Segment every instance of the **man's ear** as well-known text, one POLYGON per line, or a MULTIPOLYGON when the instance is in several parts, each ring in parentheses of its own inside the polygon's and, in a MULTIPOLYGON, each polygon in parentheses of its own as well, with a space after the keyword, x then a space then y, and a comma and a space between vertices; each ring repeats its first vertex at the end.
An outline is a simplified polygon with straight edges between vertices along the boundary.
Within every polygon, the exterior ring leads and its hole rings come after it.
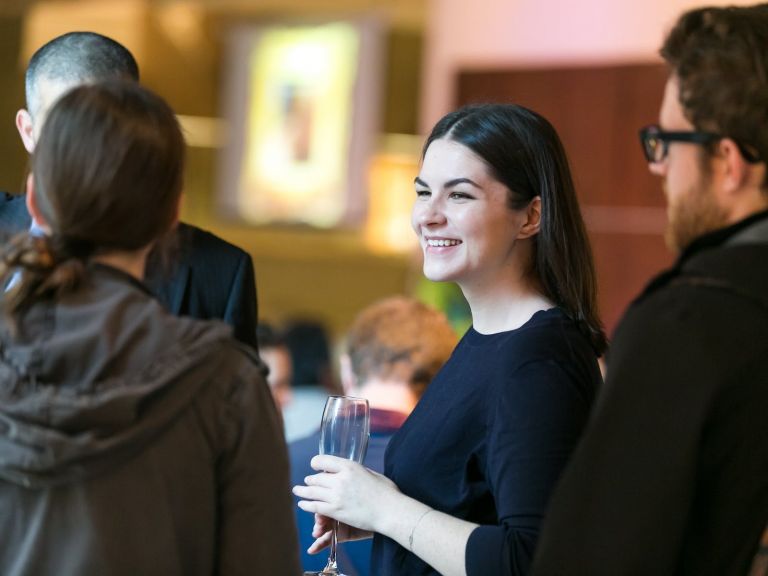
POLYGON ((530 238, 538 233, 540 229, 541 215, 541 200, 540 196, 535 196, 531 201, 526 208, 526 220, 519 232, 517 238, 522 239, 530 238))
POLYGON ((50 235, 50 228, 44 217, 42 215, 37 204, 36 191, 34 181, 34 177, 32 173, 30 173, 27 178, 26 185, 26 194, 25 199, 27 209, 35 225, 45 233, 50 235))
POLYGON ((739 189, 744 184, 748 174, 748 169, 749 165, 743 157, 738 147, 734 141, 729 138, 723 138, 717 143, 716 163, 714 168, 718 173, 719 178, 725 193, 730 194, 739 189))
POLYGON ((736 143, 731 138, 724 138, 719 141, 717 151, 712 162, 712 167, 716 184, 715 192, 720 205, 730 211, 735 219, 739 219, 754 211, 764 209, 764 194, 762 190, 765 176, 765 163, 749 163, 744 157, 736 143))
POLYGON ((33 153, 35 148, 34 127, 31 115, 26 109, 21 109, 17 111, 15 121, 16 127, 24 146, 28 153, 33 153))

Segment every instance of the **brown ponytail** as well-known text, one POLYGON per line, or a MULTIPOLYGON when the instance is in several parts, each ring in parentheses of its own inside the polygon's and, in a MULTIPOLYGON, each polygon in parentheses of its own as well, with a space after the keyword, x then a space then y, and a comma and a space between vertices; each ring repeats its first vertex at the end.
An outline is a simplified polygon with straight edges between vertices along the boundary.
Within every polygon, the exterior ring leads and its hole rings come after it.
POLYGON ((16 317, 35 300, 64 293, 77 287, 84 276, 85 262, 93 251, 91 245, 87 242, 55 235, 50 237, 24 232, 14 237, 4 247, 0 261, 0 284, 6 288, 2 300, 3 312, 9 322, 14 326, 16 317))
POLYGON ((172 228, 177 214, 184 164, 184 139, 173 111, 162 99, 133 82, 112 81, 76 87, 60 98, 51 109, 44 124, 32 158, 34 204, 52 232, 48 238, 27 233, 17 236, 0 253, 0 276, 3 313, 17 323, 19 314, 36 300, 54 297, 73 289, 82 281, 90 256, 115 252, 133 252, 149 247, 172 228))

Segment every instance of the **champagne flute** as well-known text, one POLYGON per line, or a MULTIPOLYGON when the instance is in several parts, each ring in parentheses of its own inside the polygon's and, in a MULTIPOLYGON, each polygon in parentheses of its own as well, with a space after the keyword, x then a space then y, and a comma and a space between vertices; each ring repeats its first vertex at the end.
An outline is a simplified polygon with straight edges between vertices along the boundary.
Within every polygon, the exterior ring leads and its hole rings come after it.
MULTIPOLYGON (((328 396, 322 417, 319 450, 320 454, 333 455, 362 463, 367 448, 370 428, 370 418, 368 400, 346 396, 328 396)), ((336 559, 338 521, 334 521, 333 526, 329 558, 325 568, 321 572, 311 571, 304 572, 304 576, 345 576, 339 572, 336 559)))

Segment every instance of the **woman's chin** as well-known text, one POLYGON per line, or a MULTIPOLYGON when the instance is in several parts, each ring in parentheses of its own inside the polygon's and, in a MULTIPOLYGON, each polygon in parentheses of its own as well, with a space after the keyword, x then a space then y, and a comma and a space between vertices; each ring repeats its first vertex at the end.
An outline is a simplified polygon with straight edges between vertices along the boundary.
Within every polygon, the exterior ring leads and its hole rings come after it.
POLYGON ((445 270, 438 270, 431 268, 424 267, 423 272, 424 276, 429 280, 435 282, 450 282, 455 281, 454 275, 449 272, 445 270))

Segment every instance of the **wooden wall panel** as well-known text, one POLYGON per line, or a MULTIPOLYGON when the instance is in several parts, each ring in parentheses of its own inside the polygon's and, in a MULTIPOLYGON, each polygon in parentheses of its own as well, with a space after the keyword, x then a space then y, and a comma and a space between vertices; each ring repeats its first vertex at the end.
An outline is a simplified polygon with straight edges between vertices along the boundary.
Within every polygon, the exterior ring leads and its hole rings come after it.
POLYGON ((593 246, 598 274, 600 306, 608 331, 612 331, 626 306, 654 274, 671 263, 672 257, 664 247, 665 204, 660 180, 649 173, 639 145, 638 129, 657 120, 666 74, 664 66, 651 64, 597 67, 463 71, 458 76, 458 104, 477 102, 514 102, 533 109, 547 118, 560 134, 569 157, 580 201, 593 246))

